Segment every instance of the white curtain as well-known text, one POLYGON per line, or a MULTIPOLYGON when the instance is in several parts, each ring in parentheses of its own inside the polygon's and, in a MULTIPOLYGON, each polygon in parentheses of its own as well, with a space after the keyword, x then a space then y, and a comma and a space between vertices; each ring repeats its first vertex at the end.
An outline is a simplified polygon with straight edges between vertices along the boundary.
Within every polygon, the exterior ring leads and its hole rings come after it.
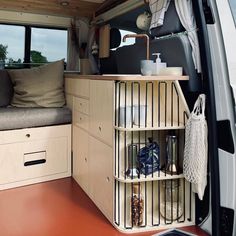
POLYGON ((201 72, 201 68, 200 53, 199 44, 196 29, 196 24, 193 12, 192 5, 192 1, 190 0, 175 0, 175 4, 176 10, 178 14, 180 20, 183 26, 186 30, 188 32, 188 36, 190 43, 192 47, 192 55, 195 67, 195 68, 199 73, 201 72))
POLYGON ((85 53, 87 53, 91 68, 92 75, 93 74, 98 74, 99 72, 98 66, 94 57, 92 53, 92 46, 94 42, 95 38, 95 34, 96 28, 93 26, 92 26, 89 31, 88 36, 88 41, 87 50, 89 50, 85 53))
POLYGON ((67 66, 67 70, 72 71, 79 71, 79 44, 80 46, 79 37, 79 21, 77 20, 72 20, 71 25, 71 26, 68 30, 68 51, 67 66))
MULTIPOLYGON (((175 0, 175 5, 177 13, 182 24, 188 33, 188 37, 192 48, 192 56, 196 71, 200 73, 201 71, 201 66, 200 55, 199 44, 196 29, 196 24, 193 12, 192 5, 192 0, 175 0)), ((169 0, 150 0, 149 3, 150 8, 152 15, 152 17, 150 29, 164 25, 163 24, 164 18, 170 2, 169 0)))

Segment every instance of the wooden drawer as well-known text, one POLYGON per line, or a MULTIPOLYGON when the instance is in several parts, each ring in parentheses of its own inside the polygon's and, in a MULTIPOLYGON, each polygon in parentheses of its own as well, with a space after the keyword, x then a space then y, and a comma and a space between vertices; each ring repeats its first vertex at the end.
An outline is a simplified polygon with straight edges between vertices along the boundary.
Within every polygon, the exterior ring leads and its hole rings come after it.
POLYGON ((0 144, 0 189, 4 189, 26 185, 70 176, 71 174, 71 125, 65 125, 67 126, 62 126, 34 128, 25 130, 13 131, 3 131, 6 137, 6 143, 0 144), (14 135, 14 132, 19 135, 21 132, 23 139, 18 142, 13 142, 7 139, 14 135), (25 133, 28 133, 32 135, 32 140, 30 136, 25 138, 25 133), (52 133, 50 138, 50 130, 52 133), (37 136, 39 138, 33 138, 37 136))
POLYGON ((89 127, 89 116, 86 115, 80 112, 76 111, 74 111, 73 116, 73 124, 84 129, 88 131, 89 127))
POLYGON ((0 131, 0 145, 3 144, 11 144, 17 142, 25 142, 39 140, 51 138, 57 138, 55 137, 65 136, 66 133, 68 129, 71 130, 71 125, 59 125, 57 126, 50 126, 46 127, 30 128, 23 129, 4 131, 0 131))
POLYGON ((96 137, 100 139, 111 146, 113 145, 113 105, 114 107, 113 100, 113 95, 114 85, 113 81, 101 81, 91 80, 90 83, 90 132, 96 137))
POLYGON ((52 139, 43 141, 39 141, 29 142, 21 144, 9 144, 0 146, 0 162, 1 170, 0 185, 18 181, 51 175, 67 171, 68 164, 67 161, 67 142, 66 138, 62 138, 52 139))
POLYGON ((72 94, 77 96, 81 96, 84 97, 89 98, 89 80, 83 79, 70 78, 66 78, 65 81, 65 89, 66 93, 72 94))
POLYGON ((74 96, 74 101, 73 99, 74 105, 74 110, 77 111, 81 112, 88 115, 89 113, 89 100, 81 98, 75 97, 74 96))

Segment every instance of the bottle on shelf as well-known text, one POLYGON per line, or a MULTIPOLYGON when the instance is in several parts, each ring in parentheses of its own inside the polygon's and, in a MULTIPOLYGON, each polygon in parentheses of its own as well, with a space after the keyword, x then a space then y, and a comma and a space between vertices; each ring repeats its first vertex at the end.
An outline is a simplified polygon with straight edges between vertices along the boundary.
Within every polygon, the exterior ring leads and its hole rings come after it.
POLYGON ((164 170, 165 173, 173 175, 177 175, 180 173, 180 169, 178 159, 178 140, 176 135, 167 135, 166 140, 166 161, 165 165, 164 170))
POLYGON ((125 173, 126 176, 133 179, 133 178, 137 178, 139 177, 139 173, 137 159, 137 144, 132 144, 128 145, 128 168, 125 173))
POLYGON ((140 183, 138 184, 133 184, 132 189, 131 206, 131 219, 132 225, 137 226, 141 226, 143 223, 144 204, 144 201, 141 192, 142 192, 141 188, 141 184, 140 183))

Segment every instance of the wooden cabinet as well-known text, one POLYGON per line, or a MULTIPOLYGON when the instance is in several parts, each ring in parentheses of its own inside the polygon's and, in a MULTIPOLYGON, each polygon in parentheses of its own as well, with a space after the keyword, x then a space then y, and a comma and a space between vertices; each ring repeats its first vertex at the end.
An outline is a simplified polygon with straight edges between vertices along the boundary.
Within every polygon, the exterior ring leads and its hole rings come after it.
POLYGON ((112 165, 113 153, 112 148, 91 136, 89 138, 89 180, 90 194, 92 198, 95 203, 109 220, 112 221, 113 216, 112 211, 113 213, 113 170, 112 165))
POLYGON ((112 147, 113 141, 113 131, 112 127, 113 121, 113 81, 96 81, 68 79, 70 81, 66 83, 68 88, 67 92, 73 96, 73 177, 94 202, 101 210, 108 219, 112 222, 113 210, 113 178, 112 163, 113 151, 112 147), (82 86, 79 89, 78 86, 82 86))
POLYGON ((76 180, 86 193, 88 193, 89 189, 88 183, 89 179, 89 171, 88 167, 89 163, 88 164, 89 159, 88 150, 88 145, 89 141, 88 137, 88 133, 82 129, 76 126, 73 126, 73 176, 75 180, 76 180))
POLYGON ((90 83, 90 131, 93 135, 109 145, 112 146, 113 141, 113 128, 112 130, 113 124, 113 90, 114 82, 112 81, 91 80, 90 83))
MULTIPOLYGON (((122 77, 102 76, 80 76, 87 79, 69 79, 69 92, 73 97, 73 175, 75 179, 112 224, 120 230, 126 232, 139 232, 157 229, 165 229, 171 226, 180 227, 194 224, 194 196, 191 191, 191 185, 184 180, 183 174, 165 173, 160 167, 165 164, 166 152, 166 138, 168 134, 174 132, 181 141, 178 146, 184 146, 184 129, 189 111, 177 79, 187 80, 187 76, 179 77, 164 76, 160 77, 151 76, 147 78, 143 77, 128 76, 122 81, 122 77), (157 155, 156 165, 159 166, 155 173, 142 173, 134 178, 126 174, 130 160, 129 148, 131 144, 136 145, 138 154, 141 148, 148 147, 148 140, 152 140, 157 143, 160 148, 157 155), (178 188, 177 206, 177 218, 168 220, 162 212, 168 212, 172 214, 174 204, 171 202, 168 209, 162 199, 166 199, 162 190, 165 182, 167 186, 174 186, 178 188), (131 200, 134 188, 143 198, 142 208, 143 222, 139 225, 133 225, 133 221, 131 200), (81 88, 77 88, 80 84, 81 88), (182 203, 179 199, 183 199, 182 203)), ((178 156, 182 156, 183 150, 179 147, 178 156)), ((139 159, 137 166, 141 167, 139 159)), ((146 171, 146 161, 144 161, 146 171)))

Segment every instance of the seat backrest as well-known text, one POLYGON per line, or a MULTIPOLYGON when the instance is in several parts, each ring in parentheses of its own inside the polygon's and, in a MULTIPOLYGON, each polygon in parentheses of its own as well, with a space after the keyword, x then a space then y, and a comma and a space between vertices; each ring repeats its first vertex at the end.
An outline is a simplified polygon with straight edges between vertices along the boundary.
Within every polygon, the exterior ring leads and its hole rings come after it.
POLYGON ((164 23, 163 21, 163 26, 151 29, 151 35, 155 37, 157 37, 170 34, 171 33, 176 33, 185 31, 185 30, 180 21, 177 13, 176 10, 174 1, 171 1, 169 5, 168 9, 165 14, 164 23))
MULTIPOLYGON (((197 92, 201 87, 201 80, 198 75, 193 62, 192 55, 192 49, 187 35, 181 32, 185 31, 178 17, 177 13, 175 9, 174 1, 171 1, 170 5, 166 13, 163 26, 156 28, 151 31, 152 36, 158 36, 158 39, 151 40, 150 45, 150 56, 153 53, 161 53, 161 58, 163 62, 167 62, 167 66, 172 67, 183 67, 183 71, 185 75, 189 75, 189 82, 181 82, 181 86, 185 92, 197 92), (166 35, 170 36, 164 37, 159 37, 166 35), (181 34, 175 34, 171 35, 173 33, 179 33, 181 34)), ((140 61, 145 59, 146 51, 146 46, 144 40, 138 40, 135 45, 127 46, 122 47, 117 49, 116 55, 117 59, 117 66, 119 74, 140 74, 140 61)), ((154 60, 153 56, 150 58, 154 60)))

